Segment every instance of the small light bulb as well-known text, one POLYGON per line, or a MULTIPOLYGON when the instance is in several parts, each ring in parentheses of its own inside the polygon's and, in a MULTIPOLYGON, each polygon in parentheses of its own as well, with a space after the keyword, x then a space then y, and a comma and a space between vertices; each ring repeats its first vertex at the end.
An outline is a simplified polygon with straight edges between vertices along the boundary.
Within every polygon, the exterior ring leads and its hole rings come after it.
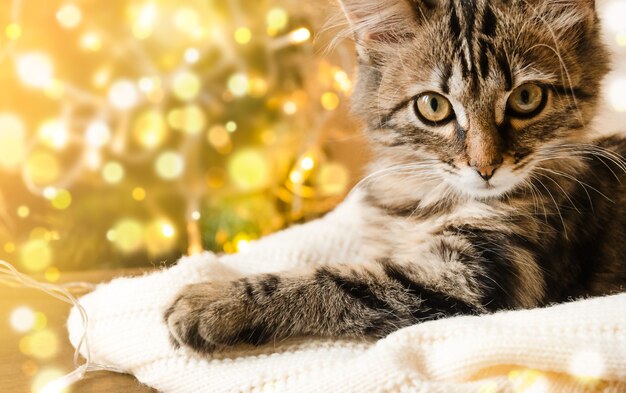
POLYGON ((86 139, 89 146, 96 148, 102 147, 108 143, 111 137, 111 131, 107 124, 101 121, 94 121, 87 127, 86 134, 86 139))
POLYGON ((53 78, 53 69, 52 62, 48 56, 39 52, 35 52, 22 55, 16 61, 18 75, 23 83, 28 86, 38 88, 42 88, 48 85, 53 78))
POLYGON ((295 30, 290 33, 289 36, 290 41, 294 43, 301 43, 306 41, 311 37, 311 33, 308 29, 303 27, 295 30))
POLYGON ((200 52, 195 48, 189 48, 185 50, 184 55, 185 61, 191 64, 196 63, 200 58, 200 52))

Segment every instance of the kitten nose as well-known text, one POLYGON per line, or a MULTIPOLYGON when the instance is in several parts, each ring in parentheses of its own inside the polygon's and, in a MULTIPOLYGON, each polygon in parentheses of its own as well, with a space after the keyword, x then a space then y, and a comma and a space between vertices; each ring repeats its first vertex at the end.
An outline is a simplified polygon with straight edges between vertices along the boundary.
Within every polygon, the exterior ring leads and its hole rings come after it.
POLYGON ((492 165, 481 167, 477 167, 473 166, 473 170, 474 168, 480 176, 486 181, 490 180, 493 176, 495 172, 499 167, 501 165, 497 164, 499 165, 492 165))

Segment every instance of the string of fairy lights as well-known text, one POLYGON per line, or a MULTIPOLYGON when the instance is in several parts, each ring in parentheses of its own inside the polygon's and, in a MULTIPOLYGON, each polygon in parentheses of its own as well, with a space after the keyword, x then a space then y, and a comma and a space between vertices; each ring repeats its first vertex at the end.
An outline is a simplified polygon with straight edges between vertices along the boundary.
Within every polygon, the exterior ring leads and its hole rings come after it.
MULTIPOLYGON (((3 86, 0 105, 0 256, 27 272, 41 274, 49 282, 56 282, 66 269, 112 266, 106 258, 122 262, 170 259, 205 248, 228 252, 245 251, 249 241, 289 224, 327 211, 343 197, 352 179, 347 162, 332 154, 329 144, 354 136, 345 118, 345 103, 352 89, 352 50, 338 46, 330 59, 315 45, 315 23, 310 16, 316 6, 290 0, 245 2, 234 0, 127 0, 116 4, 87 0, 62 0, 54 1, 14 0, 0 6, 9 19, 0 19, 0 79, 3 86)), ((19 339, 16 345, 25 358, 20 367, 35 393, 67 371, 50 366, 64 342, 49 325, 46 312, 22 305, 12 310, 8 322, 19 339)), ((599 1, 606 39, 614 52, 614 73, 607 79, 603 127, 614 129, 623 124, 626 96, 626 0, 599 1)))

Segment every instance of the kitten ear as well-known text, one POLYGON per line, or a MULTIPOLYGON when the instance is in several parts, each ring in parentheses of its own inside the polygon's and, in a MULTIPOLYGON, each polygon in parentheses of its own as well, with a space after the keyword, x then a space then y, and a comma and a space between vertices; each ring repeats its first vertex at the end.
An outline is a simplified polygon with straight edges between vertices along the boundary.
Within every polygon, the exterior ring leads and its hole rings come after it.
POLYGON ((542 0, 540 1, 534 0, 535 13, 537 9, 544 20, 559 36, 566 37, 574 32, 579 33, 588 31, 594 26, 599 24, 594 0, 571 0, 549 1, 542 0))
POLYGON ((339 0, 342 8, 350 24, 350 28, 355 38, 359 54, 364 55, 368 50, 380 44, 390 44, 399 43, 413 36, 415 30, 419 25, 419 20, 424 18, 427 12, 436 7, 440 0, 339 0))
POLYGON ((582 40, 595 30, 599 23, 594 0, 570 0, 568 1, 555 2, 553 5, 554 9, 551 15, 551 19, 550 23, 553 27, 557 35, 563 38, 573 42, 582 40))

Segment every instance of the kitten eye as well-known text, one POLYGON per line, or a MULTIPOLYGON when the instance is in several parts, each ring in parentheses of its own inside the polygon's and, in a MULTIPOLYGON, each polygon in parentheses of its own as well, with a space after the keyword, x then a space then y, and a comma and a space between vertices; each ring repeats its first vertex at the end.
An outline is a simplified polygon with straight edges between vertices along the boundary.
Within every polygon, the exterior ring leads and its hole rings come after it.
POLYGON ((546 103, 546 94, 545 89, 535 84, 528 83, 520 86, 512 92, 508 100, 508 109, 511 113, 512 116, 527 118, 537 115, 542 110, 546 103))
POLYGON ((434 126, 438 126, 451 120, 454 116, 451 104, 446 98, 439 94, 432 92, 424 93, 417 97, 415 104, 415 111, 419 118, 425 123, 434 126))

